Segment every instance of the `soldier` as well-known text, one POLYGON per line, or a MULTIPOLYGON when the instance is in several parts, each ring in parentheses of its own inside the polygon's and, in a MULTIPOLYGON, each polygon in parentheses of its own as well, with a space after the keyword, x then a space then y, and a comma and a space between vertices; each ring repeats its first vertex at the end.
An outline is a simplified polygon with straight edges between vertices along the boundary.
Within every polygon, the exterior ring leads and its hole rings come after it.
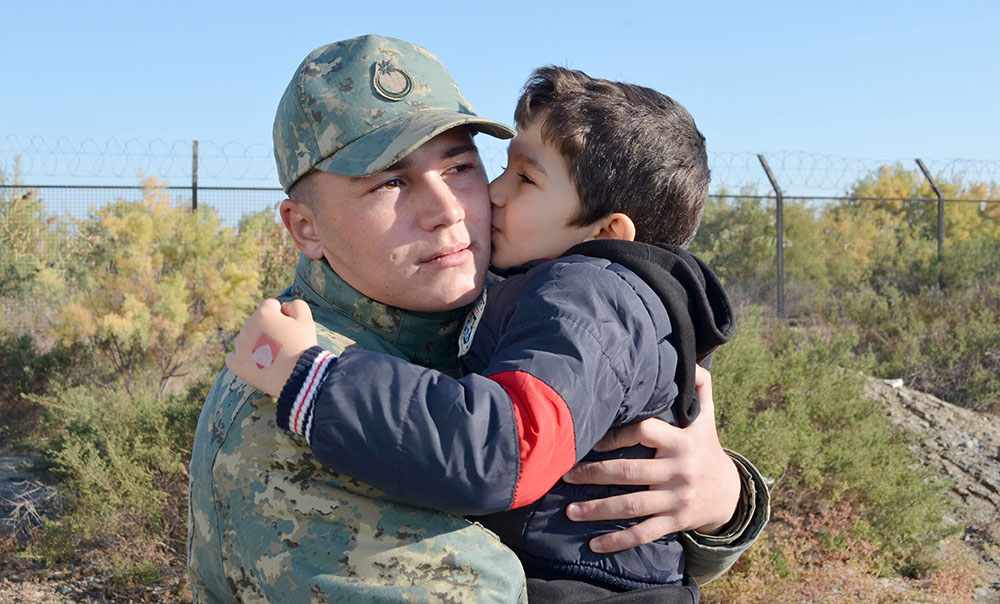
MULTIPOLYGON (((485 173, 472 138, 475 131, 506 139, 514 133, 504 125, 476 116, 440 63, 422 47, 378 36, 364 36, 317 48, 302 62, 279 104, 273 136, 280 180, 289 197, 281 204, 281 216, 303 254, 285 297, 306 300, 316 320, 320 345, 338 353, 350 346, 383 352, 455 375, 458 371, 457 336, 467 310, 484 285, 489 258, 490 210, 485 173)), ((191 461, 189 566, 195 602, 431 601, 526 602, 525 578, 516 556, 482 527, 458 517, 396 502, 368 485, 324 469, 311 458, 307 442, 275 429, 273 401, 224 370, 209 394, 198 425, 191 461)), ((663 530, 669 532, 703 525, 705 516, 720 513, 715 494, 734 487, 696 479, 718 475, 704 468, 684 474, 679 499, 688 502, 687 524, 663 530)), ((689 538, 684 550, 723 569, 753 541, 754 531, 704 540, 689 538)), ((686 467, 730 461, 715 439, 660 460, 656 472, 643 465, 642 476, 663 472, 664 462, 686 467)), ((584 514, 603 515, 638 502, 643 515, 675 511, 669 496, 585 505, 584 514)), ((605 540, 613 550, 656 537, 634 531, 605 540)), ((753 500, 745 490, 735 517, 749 518, 753 500)), ((266 354, 256 361, 264 365, 274 360, 266 354)))

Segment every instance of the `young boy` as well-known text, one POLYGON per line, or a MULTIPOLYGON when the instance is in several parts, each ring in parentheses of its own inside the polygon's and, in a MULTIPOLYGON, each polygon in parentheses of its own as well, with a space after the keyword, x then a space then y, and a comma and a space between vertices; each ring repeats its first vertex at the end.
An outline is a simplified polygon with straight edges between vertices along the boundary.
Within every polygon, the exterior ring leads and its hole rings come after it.
POLYGON ((278 424, 306 438, 319 462, 407 501, 478 518, 520 556, 528 577, 571 580, 613 591, 675 586, 697 596, 697 587, 685 574, 683 550, 675 535, 615 554, 595 554, 586 544, 594 532, 619 530, 620 522, 573 523, 564 516, 567 503, 622 493, 629 488, 570 484, 558 481, 578 460, 649 456, 652 451, 640 446, 605 454, 590 451, 609 429, 655 416, 683 428, 699 413, 694 390, 695 364, 731 337, 733 324, 728 300, 717 278, 702 262, 679 247, 691 242, 700 220, 709 180, 704 140, 689 114, 671 98, 644 87, 591 78, 582 72, 547 66, 533 73, 514 111, 518 134, 509 146, 506 171, 489 186, 493 209, 492 264, 507 276, 489 286, 471 313, 459 343, 466 375, 458 380, 387 355, 348 348, 339 357, 316 347, 315 328, 305 304, 266 302, 242 330, 227 363, 236 374, 278 399, 278 424))

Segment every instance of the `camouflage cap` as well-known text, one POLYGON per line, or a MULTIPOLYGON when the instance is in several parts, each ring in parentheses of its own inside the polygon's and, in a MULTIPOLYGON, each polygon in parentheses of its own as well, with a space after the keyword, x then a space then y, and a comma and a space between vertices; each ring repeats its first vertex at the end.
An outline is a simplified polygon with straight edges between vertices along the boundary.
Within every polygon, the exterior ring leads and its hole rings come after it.
POLYGON ((467 125, 498 138, 511 138, 515 132, 504 124, 477 116, 441 63, 427 50, 403 41, 376 35, 365 35, 322 46, 311 52, 299 66, 280 100, 273 128, 274 150, 280 182, 286 193, 301 176, 314 169, 350 176, 365 176, 387 168, 438 134, 456 126, 467 125))

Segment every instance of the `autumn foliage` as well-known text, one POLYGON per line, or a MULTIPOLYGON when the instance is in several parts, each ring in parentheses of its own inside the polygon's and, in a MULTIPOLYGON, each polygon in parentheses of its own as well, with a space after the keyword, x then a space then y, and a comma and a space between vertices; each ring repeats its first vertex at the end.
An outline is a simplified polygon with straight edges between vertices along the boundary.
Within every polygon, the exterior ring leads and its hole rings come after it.
MULTIPOLYGON (((784 287, 786 316, 798 321, 816 319, 857 333, 854 356, 872 358, 878 377, 901 378, 909 385, 954 403, 984 411, 1000 412, 1000 273, 1000 200, 1000 187, 995 183, 964 183, 959 180, 937 182, 946 198, 955 200, 946 203, 944 245, 939 259, 937 236, 937 203, 925 178, 917 170, 908 171, 899 166, 884 166, 856 182, 844 197, 827 203, 786 198, 784 206, 784 287)), ((743 190, 741 197, 717 197, 711 200, 692 250, 702 256, 719 274, 734 300, 771 309, 776 307, 776 246, 774 201, 743 190)))

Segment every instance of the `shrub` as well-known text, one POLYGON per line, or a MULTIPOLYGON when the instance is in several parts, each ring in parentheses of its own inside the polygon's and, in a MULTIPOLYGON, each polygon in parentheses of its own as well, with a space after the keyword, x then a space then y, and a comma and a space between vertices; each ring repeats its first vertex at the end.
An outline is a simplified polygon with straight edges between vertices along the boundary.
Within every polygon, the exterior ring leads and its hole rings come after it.
POLYGON ((884 572, 905 565, 915 565, 926 553, 924 549, 949 531, 942 521, 942 510, 946 509, 945 485, 917 466, 905 445, 906 435, 893 428, 885 414, 871 401, 862 396, 862 377, 855 369, 865 367, 868 361, 851 357, 858 336, 849 329, 833 329, 819 325, 796 329, 765 321, 757 310, 742 315, 734 340, 718 351, 713 371, 721 441, 752 458, 764 474, 777 479, 772 489, 774 509, 790 511, 793 515, 824 514, 842 504, 858 512, 852 520, 852 535, 872 543, 878 553, 868 562, 884 572))
POLYGON ((982 285, 946 291, 934 286, 928 286, 911 295, 904 295, 891 286, 884 286, 881 295, 866 287, 860 288, 852 297, 842 300, 840 317, 827 316, 827 320, 841 320, 859 333, 858 351, 869 354, 874 361, 873 373, 883 377, 901 377, 910 386, 954 403, 981 411, 1000 412, 1000 330, 1000 284, 982 285))
POLYGON ((57 348, 43 353, 37 349, 35 341, 27 334, 17 334, 0 331, 0 442, 15 444, 32 432, 38 420, 40 408, 30 397, 46 391, 52 380, 71 384, 77 377, 77 369, 73 361, 74 353, 73 349, 57 348))
POLYGON ((238 228, 240 238, 256 242, 259 251, 256 262, 259 272, 260 289, 264 296, 274 297, 291 284, 299 252, 283 224, 276 221, 272 209, 245 215, 241 218, 238 228))
POLYGON ((741 302, 746 301, 759 304, 773 304, 775 283, 775 221, 769 202, 755 195, 753 189, 745 189, 735 198, 726 198, 727 193, 724 189, 706 203, 701 225, 690 249, 708 263, 719 276, 733 299, 741 302))
MULTIPOLYGON (((194 384, 181 395, 158 397, 158 376, 154 373, 134 376, 128 389, 123 381, 97 386, 85 385, 30 397, 47 411, 36 435, 36 447, 47 454, 50 472, 62 482, 64 507, 60 516, 46 524, 34 550, 50 563, 75 562, 91 559, 93 552, 130 552, 116 560, 102 558, 119 580, 152 581, 164 573, 149 564, 136 565, 136 560, 157 561, 164 569, 170 557, 183 557, 186 524, 186 471, 195 423, 208 386, 205 379, 194 384)), ((221 368, 221 359, 209 366, 206 375, 221 368)))

